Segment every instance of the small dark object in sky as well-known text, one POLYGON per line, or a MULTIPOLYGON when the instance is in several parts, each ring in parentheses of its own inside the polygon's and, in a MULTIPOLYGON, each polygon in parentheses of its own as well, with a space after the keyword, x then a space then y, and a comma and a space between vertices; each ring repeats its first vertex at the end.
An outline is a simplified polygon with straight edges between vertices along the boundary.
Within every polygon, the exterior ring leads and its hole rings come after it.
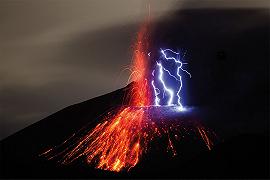
POLYGON ((217 54, 217 59, 220 61, 226 61, 227 59, 227 53, 224 51, 218 51, 217 54))

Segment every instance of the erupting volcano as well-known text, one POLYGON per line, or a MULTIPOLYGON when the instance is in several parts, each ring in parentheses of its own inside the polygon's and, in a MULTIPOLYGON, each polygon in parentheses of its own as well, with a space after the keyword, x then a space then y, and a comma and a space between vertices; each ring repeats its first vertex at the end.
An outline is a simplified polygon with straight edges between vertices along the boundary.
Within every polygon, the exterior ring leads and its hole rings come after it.
POLYGON ((209 2, 193 3, 187 0, 162 2, 152 0, 153 13, 150 19, 150 1, 92 1, 85 2, 69 1, 38 3, 19 3, 7 2, 0 6, 4 10, 1 46, 3 50, 1 70, 0 103, 0 178, 86 178, 174 178, 178 179, 193 178, 230 178, 245 179, 256 178, 269 179, 269 41, 269 10, 264 3, 245 3, 233 2, 215 3, 209 2), (148 16, 144 6, 148 4, 148 16), (141 17, 147 16, 141 23, 141 17))
POLYGON ((215 136, 213 132, 204 127, 194 118, 184 122, 181 120, 181 116, 191 112, 193 109, 184 107, 181 96, 181 89, 185 87, 181 78, 191 78, 191 74, 182 66, 188 63, 182 61, 185 56, 171 49, 160 49, 160 58, 156 59, 152 59, 153 52, 149 52, 149 25, 146 21, 141 27, 134 46, 133 61, 131 68, 130 66, 131 74, 129 80, 134 81, 131 90, 126 94, 121 107, 116 107, 112 110, 92 129, 82 132, 73 136, 60 145, 46 151, 41 155, 51 159, 57 158, 60 163, 64 164, 68 164, 82 156, 87 163, 91 164, 100 169, 118 172, 122 170, 129 170, 138 164, 143 156, 151 147, 151 141, 164 137, 167 139, 167 145, 159 144, 165 147, 173 156, 177 155, 177 151, 174 146, 176 142, 187 136, 200 137, 200 141, 204 142, 205 145, 210 151, 213 144, 211 137, 215 136))

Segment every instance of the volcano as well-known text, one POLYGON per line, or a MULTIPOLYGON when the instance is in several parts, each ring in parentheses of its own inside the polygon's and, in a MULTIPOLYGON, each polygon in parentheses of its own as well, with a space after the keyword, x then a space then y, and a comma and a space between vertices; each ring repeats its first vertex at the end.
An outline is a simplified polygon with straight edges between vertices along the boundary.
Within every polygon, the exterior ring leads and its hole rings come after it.
MULTIPOLYGON (((81 178, 114 177, 132 177, 137 178, 144 177, 148 178, 169 177, 173 178, 178 177, 208 178, 213 177, 268 177, 268 138, 267 134, 257 133, 238 133, 238 134, 223 136, 222 140, 219 140, 212 150, 208 152, 204 145, 189 141, 183 141, 175 144, 175 148, 180 150, 177 156, 167 156, 162 149, 154 145, 165 143, 165 139, 152 143, 152 148, 132 170, 128 172, 122 171, 118 173, 96 169, 85 163, 80 159, 68 165, 62 165, 53 160, 49 161, 39 155, 50 147, 60 144, 74 133, 79 132, 81 128, 87 125, 88 128, 92 128, 97 125, 98 121, 105 111, 107 112, 114 107, 121 105, 123 97, 131 88, 132 84, 111 93, 84 102, 69 106, 22 130, 1 141, 1 178, 81 178)), ((182 121, 186 121, 196 114, 196 116, 205 116, 208 112, 199 113, 185 113, 185 115, 180 114, 182 121)))
MULTIPOLYGON (((102 96, 70 106, 8 137, 0 142, 1 154, 1 178, 103 178, 107 177, 144 178, 269 178, 269 45, 267 41, 269 34, 268 15, 259 27, 253 28, 247 24, 245 28, 238 26, 244 20, 249 19, 250 9, 240 12, 233 10, 215 11, 205 10, 198 11, 191 18, 184 19, 182 14, 177 14, 176 18, 169 21, 161 22, 149 42, 147 23, 139 30, 134 48, 133 64, 130 68, 131 72, 130 81, 136 81, 123 88, 102 96), (180 87, 171 94, 170 83, 164 83, 166 77, 162 78, 162 73, 156 76, 153 70, 168 71, 165 61, 153 63, 156 59, 153 52, 163 46, 165 42, 176 48, 180 44, 195 50, 193 54, 194 60, 191 64, 192 80, 183 82, 186 89, 183 93, 185 109, 178 112, 174 102, 171 98, 180 93, 180 87), (140 134, 143 134, 141 126, 144 119, 151 120, 156 126, 172 125, 176 122, 184 127, 193 130, 180 135, 180 141, 171 140, 168 134, 148 141, 147 153, 141 154, 140 134), (198 128, 197 123, 201 123, 206 127, 217 133, 215 141, 211 141, 206 134, 206 128, 198 128), (201 32, 187 37, 178 32, 192 32, 196 30, 201 32), (157 88, 163 88, 169 95, 163 101, 164 93, 156 92, 157 88), (64 156, 64 165, 61 160, 62 153, 68 145, 72 146, 64 156), (123 159, 127 159, 128 170, 122 169, 123 159), (232 17, 242 17, 231 26, 232 17), (69 139, 80 139, 74 147, 69 139), (150 90, 149 82, 153 82, 154 94, 150 90), (96 154, 99 159, 98 166, 94 165, 96 154), (45 155, 52 149, 57 150, 48 156, 45 155), (211 26, 201 25, 201 22, 209 22, 211 26), (184 29, 184 24, 193 31, 184 29), (153 106, 153 97, 155 97, 155 106, 153 106), (182 23, 175 25, 182 18, 182 23), (227 22, 223 24, 216 23, 221 21, 227 22), (160 86, 156 86, 159 78, 160 86), (145 114, 150 117, 142 118, 145 114), (109 119, 105 119, 110 112, 109 119), (156 46, 151 48, 150 43, 156 46), (137 118, 134 124, 133 117, 137 118), (240 16, 242 12, 246 16, 240 16), (229 26, 232 30, 228 31, 229 26)), ((178 58, 168 58, 164 55, 166 60, 175 59, 173 67, 177 65, 177 69, 186 72, 178 58)), ((182 83, 177 70, 177 74, 169 73, 168 79, 174 76, 179 82, 177 86, 182 87, 182 83)), ((150 134, 160 134, 154 128, 150 128, 150 134)), ((264 14, 256 11, 253 18, 264 14)), ((167 126, 164 131, 170 131, 172 126, 167 126)), ((254 24, 260 22, 255 19, 254 24)), ((191 13, 186 11, 186 15, 191 13)))

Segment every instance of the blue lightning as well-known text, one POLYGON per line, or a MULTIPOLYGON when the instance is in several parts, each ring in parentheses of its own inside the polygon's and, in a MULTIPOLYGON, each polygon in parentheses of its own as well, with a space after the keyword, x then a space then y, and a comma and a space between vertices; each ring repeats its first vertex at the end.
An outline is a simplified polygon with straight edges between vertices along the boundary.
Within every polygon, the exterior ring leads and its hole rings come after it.
MULTIPOLYGON (((180 60, 180 53, 174 51, 170 49, 161 49, 161 53, 164 60, 169 61, 174 61, 174 62, 177 67, 177 75, 175 76, 167 69, 163 66, 162 66, 161 62, 156 62, 157 67, 158 66, 159 71, 158 79, 162 85, 163 91, 163 97, 166 91, 169 97, 167 104, 168 106, 177 105, 179 106, 179 110, 183 112, 184 108, 181 102, 181 98, 180 93, 182 89, 183 86, 182 77, 180 74, 180 70, 181 71, 189 75, 190 79, 191 77, 191 75, 187 70, 183 69, 183 64, 188 64, 181 61, 180 60), (175 93, 173 89, 168 88, 165 81, 164 82, 163 74, 166 73, 171 77, 175 79, 175 80, 179 82, 179 86, 177 92, 176 91, 177 100, 177 104, 173 104, 173 100, 175 93), (175 57, 168 57, 166 53, 168 51, 172 53, 177 56, 177 60, 175 57)), ((160 98, 158 97, 160 93, 161 92, 159 88, 155 86, 155 82, 153 79, 151 83, 154 91, 155 99, 155 104, 156 106, 160 106, 160 98)), ((155 77, 155 70, 152 71, 152 76, 155 77)))
MULTIPOLYGON (((157 106, 161 106, 159 105, 160 99, 158 97, 159 93, 160 95, 160 90, 159 89, 155 87, 154 82, 154 81, 153 79, 151 83, 154 90, 155 98, 155 105, 157 106)), ((155 70, 152 71, 152 76, 154 76, 154 74, 155 70)))
MULTIPOLYGON (((176 52, 175 52, 170 49, 168 49, 162 50, 161 48, 161 52, 166 60, 175 60, 173 61, 177 64, 180 64, 180 66, 178 66, 178 70, 179 68, 190 76, 191 79, 191 74, 189 72, 182 68, 183 63, 184 64, 188 64, 186 63, 184 63, 179 60, 181 59, 178 60, 173 57, 167 57, 166 53, 164 52, 169 51, 170 51, 175 54, 178 55, 180 54, 176 52)), ((179 77, 181 77, 180 74, 179 77)))
POLYGON ((173 98, 174 94, 173 90, 172 90, 168 88, 167 87, 163 79, 163 68, 162 64, 157 62, 157 64, 159 67, 159 79, 163 86, 164 91, 168 92, 169 96, 169 98, 167 104, 168 105, 170 106, 174 104, 171 103, 173 102, 173 98))

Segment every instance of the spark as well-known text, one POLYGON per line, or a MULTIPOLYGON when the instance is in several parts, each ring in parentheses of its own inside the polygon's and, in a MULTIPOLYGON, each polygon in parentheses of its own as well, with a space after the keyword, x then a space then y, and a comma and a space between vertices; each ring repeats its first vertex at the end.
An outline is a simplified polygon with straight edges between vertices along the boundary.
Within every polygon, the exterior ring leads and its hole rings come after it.
POLYGON ((51 148, 43 153, 42 155, 51 159, 61 156, 58 162, 65 165, 70 164, 81 157, 85 157, 87 164, 92 164, 99 169, 118 172, 124 169, 128 171, 130 170, 138 164, 142 155, 149 151, 150 142, 163 137, 167 137, 168 141, 167 148, 164 146, 164 150, 172 153, 172 157, 177 155, 177 150, 173 143, 174 141, 178 141, 180 136, 183 138, 186 136, 192 137, 197 134, 200 135, 201 139, 206 145, 209 150, 210 150, 213 144, 209 136, 210 134, 205 127, 196 124, 196 121, 186 122, 186 125, 180 125, 177 120, 168 121, 162 118, 157 124, 154 119, 149 118, 152 109, 149 107, 126 107, 121 110, 113 117, 109 116, 105 118, 103 122, 96 125, 96 127, 77 140, 74 136, 69 141, 65 141, 62 145, 54 149, 51 148), (57 154, 56 152, 61 149, 65 150, 57 154), (196 126, 198 128, 187 128, 196 126))
POLYGON ((65 155, 64 158, 59 161, 63 164, 68 164, 72 162, 81 156, 85 156, 88 163, 94 163, 97 158, 99 162, 96 164, 96 168, 113 171, 119 172, 123 167, 128 169, 134 167, 138 162, 139 157, 141 153, 141 149, 140 144, 141 137, 140 133, 141 129, 141 121, 143 121, 143 110, 139 109, 139 110, 134 111, 129 107, 124 109, 111 120, 98 125, 78 142, 76 146, 65 155))
MULTIPOLYGON (((177 150, 174 142, 191 134, 201 136, 200 140, 204 142, 209 150, 213 147, 213 143, 210 137, 212 133, 202 126, 197 124, 196 121, 191 121, 192 124, 182 125, 176 120, 169 121, 166 116, 160 119, 161 113, 154 118, 150 117, 153 109, 151 97, 152 93, 150 83, 154 91, 154 103, 162 111, 165 106, 160 106, 160 100, 161 88, 155 85, 155 80, 149 81, 148 75, 151 71, 147 60, 150 56, 148 44, 147 22, 142 26, 137 36, 136 42, 134 46, 133 63, 129 69, 131 73, 128 81, 136 81, 124 96, 123 101, 129 106, 121 106, 119 110, 114 109, 102 118, 100 122, 93 128, 89 129, 85 127, 83 132, 81 131, 75 133, 61 144, 50 149, 41 154, 51 160, 56 159, 60 163, 65 164, 69 164, 81 158, 85 159, 87 163, 99 169, 117 172, 124 170, 129 171, 139 163, 141 157, 149 151, 151 142, 158 138, 167 137, 168 142, 167 151, 171 151, 173 156, 177 155, 177 150)), ((186 110, 181 103, 180 96, 180 92, 182 88, 182 80, 181 71, 191 76, 189 72, 182 68, 183 62, 176 58, 167 56, 166 52, 170 52, 178 57, 180 54, 170 49, 161 49, 163 60, 169 61, 173 60, 177 67, 177 72, 175 76, 166 67, 162 66, 162 62, 156 62, 157 71, 152 70, 152 77, 157 76, 160 83, 162 84, 163 96, 165 92, 170 96, 166 104, 170 106, 173 105, 173 98, 176 93, 178 99, 177 103, 180 111, 186 110), (166 73, 180 83, 177 92, 174 89, 168 88, 164 79, 164 73, 166 73)))

